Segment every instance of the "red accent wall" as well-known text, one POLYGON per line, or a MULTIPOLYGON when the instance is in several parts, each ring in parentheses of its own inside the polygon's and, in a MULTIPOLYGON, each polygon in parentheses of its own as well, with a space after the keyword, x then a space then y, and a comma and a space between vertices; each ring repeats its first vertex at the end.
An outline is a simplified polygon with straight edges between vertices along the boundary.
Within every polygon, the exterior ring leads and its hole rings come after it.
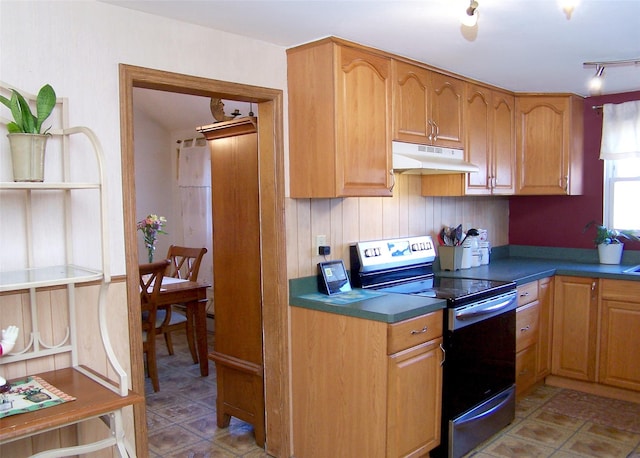
MULTIPOLYGON (((584 98, 584 160, 583 195, 577 196, 512 196, 509 201, 509 243, 515 245, 524 245, 573 248, 593 248, 593 239, 595 235, 595 228, 583 233, 584 226, 591 220, 601 221, 603 213, 602 203, 603 193, 603 161, 599 160, 602 125, 602 114, 591 107, 608 103, 619 103, 640 99, 640 91, 626 93, 584 98)), ((630 241, 629 249, 640 250, 640 243, 630 241)))

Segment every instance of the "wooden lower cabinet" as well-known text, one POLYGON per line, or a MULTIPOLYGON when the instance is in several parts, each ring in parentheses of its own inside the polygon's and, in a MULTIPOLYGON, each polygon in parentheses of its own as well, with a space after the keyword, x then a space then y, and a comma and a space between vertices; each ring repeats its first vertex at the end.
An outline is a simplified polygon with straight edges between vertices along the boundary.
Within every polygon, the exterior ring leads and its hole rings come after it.
POLYGON ((440 348, 442 337, 389 356, 387 432, 387 457, 413 457, 423 456, 440 443, 440 428, 442 381, 442 371, 440 366, 442 359, 442 352, 440 348))
POLYGON ((441 411, 442 355, 440 348, 442 340, 442 310, 398 323, 391 324, 292 306, 291 308, 292 399, 294 456, 301 458, 350 457, 361 456, 371 458, 424 456, 439 444, 441 411))
POLYGON ((539 300, 537 357, 536 368, 536 379, 541 380, 551 373, 552 350, 552 322, 554 299, 554 277, 549 277, 538 280, 538 302, 539 300))
POLYGON ((553 288, 554 280, 552 276, 518 286, 518 306, 516 314, 516 391, 518 396, 525 394, 535 385, 540 382, 550 373, 551 363, 551 322, 553 302, 553 288))
POLYGON ((582 277, 556 276, 555 281, 555 299, 553 319, 553 339, 552 374, 585 381, 596 381, 597 327, 598 301, 598 279, 582 277))
POLYGON ((603 384, 633 390, 640 391, 640 368, 638 352, 640 348, 640 282, 624 281, 604 279, 601 282, 601 292, 602 300, 600 330, 599 365, 598 381, 603 384))

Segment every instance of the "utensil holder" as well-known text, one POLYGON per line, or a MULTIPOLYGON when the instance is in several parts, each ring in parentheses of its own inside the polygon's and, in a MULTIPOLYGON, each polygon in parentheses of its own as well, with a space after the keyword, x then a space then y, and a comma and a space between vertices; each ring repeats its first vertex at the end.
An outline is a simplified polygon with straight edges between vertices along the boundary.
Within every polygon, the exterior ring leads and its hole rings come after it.
POLYGON ((440 262, 440 266, 441 270, 445 270, 452 271, 460 270, 462 268, 463 246, 441 246, 437 248, 440 262))

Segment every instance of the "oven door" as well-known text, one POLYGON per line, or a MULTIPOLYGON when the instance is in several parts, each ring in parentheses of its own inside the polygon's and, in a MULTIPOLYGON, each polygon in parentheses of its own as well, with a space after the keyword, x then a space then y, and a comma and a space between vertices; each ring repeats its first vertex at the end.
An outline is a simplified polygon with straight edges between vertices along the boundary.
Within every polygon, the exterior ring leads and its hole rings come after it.
MULTIPOLYGON (((484 301, 483 312, 469 307, 470 313, 457 326, 448 322, 444 343, 446 354, 443 375, 443 409, 447 421, 460 415, 515 384, 515 310, 517 303, 517 296, 513 293, 484 301)), ((457 309, 450 309, 447 317, 450 321, 463 312, 457 309)))

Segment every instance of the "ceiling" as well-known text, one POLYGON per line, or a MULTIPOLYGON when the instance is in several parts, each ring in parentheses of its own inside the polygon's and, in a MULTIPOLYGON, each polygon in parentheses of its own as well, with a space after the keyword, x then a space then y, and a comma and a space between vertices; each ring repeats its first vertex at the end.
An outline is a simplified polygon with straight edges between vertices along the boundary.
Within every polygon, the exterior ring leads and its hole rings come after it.
MULTIPOLYGON (((257 39, 287 48, 328 36, 335 36, 410 58, 477 80, 518 92, 569 92, 588 96, 587 82, 595 72, 595 67, 583 68, 583 62, 640 59, 640 0, 580 0, 569 19, 555 0, 478 0, 478 25, 471 29, 462 26, 459 20, 470 0, 390 0, 380 1, 358 0, 343 1, 201 0, 102 0, 108 3, 257 39)), ((640 90, 640 65, 606 67, 603 94, 621 93, 640 90)))

